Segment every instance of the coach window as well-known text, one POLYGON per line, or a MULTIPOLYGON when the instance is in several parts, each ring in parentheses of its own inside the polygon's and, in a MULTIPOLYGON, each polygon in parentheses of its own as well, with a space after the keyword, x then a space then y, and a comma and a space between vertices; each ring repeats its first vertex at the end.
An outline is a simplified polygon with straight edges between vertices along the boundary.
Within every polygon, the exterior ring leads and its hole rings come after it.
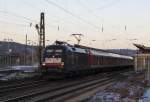
POLYGON ((100 56, 98 56, 98 65, 100 65, 100 56))
POLYGON ((103 65, 105 65, 105 57, 103 57, 103 65))
POLYGON ((101 63, 100 61, 101 65, 103 65, 103 57, 101 55, 100 59, 101 63))
POLYGON ((99 56, 97 56, 97 65, 99 65, 99 56))
POLYGON ((97 55, 95 58, 96 59, 95 64, 96 65, 97 65, 98 59, 97 55))
POLYGON ((96 66, 98 63, 98 56, 96 56, 96 66))

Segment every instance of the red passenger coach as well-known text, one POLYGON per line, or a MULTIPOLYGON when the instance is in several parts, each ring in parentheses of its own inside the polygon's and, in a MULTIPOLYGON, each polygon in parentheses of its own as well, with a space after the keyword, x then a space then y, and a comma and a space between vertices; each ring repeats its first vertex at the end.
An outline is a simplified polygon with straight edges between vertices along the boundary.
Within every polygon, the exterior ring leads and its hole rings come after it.
POLYGON ((89 51, 88 56, 88 65, 92 65, 93 63, 93 56, 91 52, 92 51, 89 51))

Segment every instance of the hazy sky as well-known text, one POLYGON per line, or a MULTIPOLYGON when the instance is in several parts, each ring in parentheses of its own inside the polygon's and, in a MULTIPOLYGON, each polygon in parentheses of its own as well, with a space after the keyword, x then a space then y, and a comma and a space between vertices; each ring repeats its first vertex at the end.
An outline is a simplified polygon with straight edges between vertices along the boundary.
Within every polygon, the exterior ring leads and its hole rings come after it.
POLYGON ((50 41, 45 43, 51 44, 56 40, 60 40, 65 41, 70 40, 69 43, 76 43, 76 39, 69 35, 76 33, 80 33, 84 35, 81 42, 82 45, 92 46, 98 48, 136 48, 132 44, 133 42, 143 44, 150 46, 150 0, 0 0, 0 40, 7 39, 12 39, 15 41, 23 43, 25 42, 25 35, 26 33, 31 41, 37 42, 38 38, 37 32, 34 27, 35 24, 39 23, 40 16, 40 12, 45 12, 46 32, 46 39, 50 41), (30 27, 30 23, 33 25, 30 27), (117 40, 111 40, 115 38, 117 40), (103 28, 103 33, 102 31, 103 28))

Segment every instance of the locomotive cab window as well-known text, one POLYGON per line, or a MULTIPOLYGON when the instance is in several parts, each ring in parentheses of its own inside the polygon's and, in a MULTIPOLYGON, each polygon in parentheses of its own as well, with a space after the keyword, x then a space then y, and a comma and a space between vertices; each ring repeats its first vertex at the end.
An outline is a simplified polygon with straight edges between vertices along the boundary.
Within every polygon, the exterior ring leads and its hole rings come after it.
POLYGON ((51 56, 56 57, 61 57, 63 51, 61 50, 63 49, 47 49, 46 52, 46 56, 53 57, 51 56))
POLYGON ((63 53, 63 49, 59 48, 52 48, 54 47, 45 49, 44 59, 42 59, 46 62, 44 63, 55 64, 53 63, 58 64, 59 64, 63 62, 64 60, 63 53))
POLYGON ((51 49, 47 49, 46 52, 48 53, 52 53, 54 51, 51 49))

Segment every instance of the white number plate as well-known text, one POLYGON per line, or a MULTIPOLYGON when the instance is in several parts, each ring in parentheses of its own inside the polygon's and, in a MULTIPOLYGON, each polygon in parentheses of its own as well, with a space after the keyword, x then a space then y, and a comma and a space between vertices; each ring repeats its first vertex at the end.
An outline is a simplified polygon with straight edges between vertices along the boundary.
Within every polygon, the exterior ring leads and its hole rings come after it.
POLYGON ((61 58, 45 58, 45 63, 61 63, 61 58))

